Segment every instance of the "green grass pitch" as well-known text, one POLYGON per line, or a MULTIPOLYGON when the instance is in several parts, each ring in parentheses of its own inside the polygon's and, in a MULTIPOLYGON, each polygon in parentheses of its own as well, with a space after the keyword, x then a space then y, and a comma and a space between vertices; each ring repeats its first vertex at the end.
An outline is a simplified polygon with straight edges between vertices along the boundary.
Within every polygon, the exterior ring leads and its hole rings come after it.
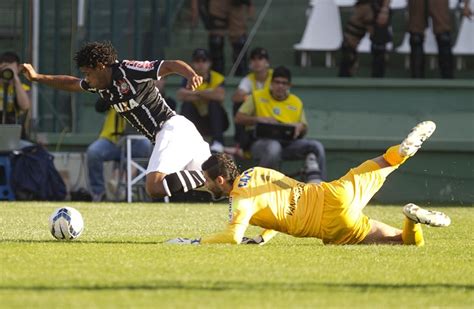
MULTIPOLYGON (((426 246, 421 248, 406 246, 323 246, 318 239, 301 239, 279 234, 265 246, 231 245, 183 246, 162 244, 165 240, 179 236, 196 237, 220 230, 228 217, 226 204, 164 204, 18 203, 1 202, 0 207, 0 308, 49 308, 53 307, 94 308, 167 307, 171 308, 216 307, 248 308, 329 307, 467 307, 474 307, 473 240, 473 210, 468 207, 435 207, 451 216, 453 224, 447 228, 424 228, 426 246), (61 242, 53 239, 48 230, 48 217, 54 209, 66 205, 79 209, 85 219, 85 230, 77 241, 61 242)), ((401 228, 403 220, 400 206, 367 206, 366 213, 373 218, 401 228)), ((246 233, 253 237, 260 230, 252 227, 246 233)))

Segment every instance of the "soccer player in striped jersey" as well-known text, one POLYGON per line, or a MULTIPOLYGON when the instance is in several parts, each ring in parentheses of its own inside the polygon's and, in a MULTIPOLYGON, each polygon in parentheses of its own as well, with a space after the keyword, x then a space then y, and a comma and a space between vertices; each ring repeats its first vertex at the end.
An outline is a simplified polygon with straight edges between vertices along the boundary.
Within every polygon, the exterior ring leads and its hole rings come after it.
POLYGON ((435 124, 428 120, 417 125, 401 144, 389 148, 384 155, 367 161, 352 169, 343 177, 335 181, 310 184, 299 182, 271 169, 256 167, 248 170, 241 174, 231 159, 221 154, 211 156, 202 166, 206 179, 206 186, 216 196, 229 196, 230 202, 229 223, 227 229, 220 233, 196 239, 177 238, 167 242, 179 244, 196 244, 229 243, 262 244, 268 242, 278 231, 297 237, 313 237, 321 239, 326 244, 401 244, 423 246, 424 240, 420 223, 435 226, 448 226, 451 220, 443 213, 426 210, 410 203, 403 208, 405 216, 404 226, 402 230, 369 218, 362 211, 374 194, 380 189, 388 175, 395 170, 418 150, 425 139, 429 137, 435 129, 435 124), (261 234, 254 238, 247 238, 243 236, 249 224, 264 228, 261 234))
POLYGON ((203 186, 205 178, 200 170, 201 165, 210 155, 209 145, 205 142, 193 124, 184 117, 176 114, 168 105, 158 89, 155 85, 154 81, 170 74, 179 74, 187 79, 187 89, 194 90, 203 82, 203 78, 197 74, 188 64, 179 60, 156 60, 152 61, 118 60, 117 52, 109 41, 87 43, 77 52, 74 58, 77 66, 84 76, 83 79, 66 75, 47 75, 37 73, 31 64, 22 64, 21 68, 26 77, 33 82, 38 82, 57 89, 74 92, 85 91, 97 93, 108 106, 113 108, 138 131, 145 136, 155 145, 147 168, 146 189, 151 197, 158 198, 188 191, 203 186))

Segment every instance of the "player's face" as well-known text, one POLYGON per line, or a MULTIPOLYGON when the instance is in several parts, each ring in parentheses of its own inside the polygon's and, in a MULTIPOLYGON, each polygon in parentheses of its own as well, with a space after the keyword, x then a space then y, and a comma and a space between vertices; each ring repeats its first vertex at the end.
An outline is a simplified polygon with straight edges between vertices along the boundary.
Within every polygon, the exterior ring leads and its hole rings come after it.
POLYGON ((86 67, 80 67, 79 69, 82 73, 84 77, 84 78, 89 85, 90 87, 98 89, 104 89, 108 87, 109 79, 108 75, 109 73, 106 67, 102 65, 98 66, 94 68, 86 67))
POLYGON ((273 97, 277 100, 285 100, 288 95, 290 86, 290 82, 285 78, 281 77, 277 77, 272 80, 271 85, 271 92, 273 97))
POLYGON ((210 69, 211 63, 210 61, 202 59, 195 59, 197 60, 193 60, 192 65, 193 69, 195 70, 198 75, 205 76, 207 75, 210 69))
POLYGON ((210 192, 214 200, 218 200, 227 195, 225 193, 224 190, 223 185, 218 182, 217 180, 213 179, 212 179, 208 176, 207 172, 204 172, 204 174, 206 181, 205 185, 206 189, 210 192))
POLYGON ((267 70, 269 66, 269 64, 268 60, 264 57, 255 57, 250 60, 250 69, 254 72, 261 72, 267 70))

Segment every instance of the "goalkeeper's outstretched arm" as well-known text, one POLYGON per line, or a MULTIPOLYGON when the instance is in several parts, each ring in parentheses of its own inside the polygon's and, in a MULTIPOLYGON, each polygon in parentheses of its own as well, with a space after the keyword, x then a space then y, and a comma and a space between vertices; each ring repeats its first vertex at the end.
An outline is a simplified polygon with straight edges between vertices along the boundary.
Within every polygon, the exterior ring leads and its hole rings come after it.
POLYGON ((264 229, 261 235, 265 243, 266 243, 276 235, 277 235, 278 232, 274 230, 268 229, 264 229))
MULTIPOLYGON (((255 210, 251 199, 233 199, 232 205, 234 209, 232 213, 232 217, 227 227, 224 231, 214 234, 207 236, 202 237, 199 243, 204 244, 241 244, 250 220, 253 215, 255 210)), ((169 241, 169 243, 184 243, 177 239, 169 241)), ((271 232, 264 233, 269 240, 270 238, 271 232)), ((188 243, 187 239, 185 243, 188 243)))
POLYGON ((215 243, 224 243, 239 244, 241 243, 250 220, 253 215, 255 210, 253 206, 253 201, 250 199, 240 199, 234 198, 232 201, 232 208, 234 209, 230 222, 227 227, 227 229, 222 232, 202 238, 200 243, 206 243, 210 244, 215 243))
POLYGON ((277 234, 279 232, 269 229, 264 229, 261 234, 256 236, 257 237, 251 238, 243 237, 241 244, 254 244, 261 245, 265 244, 277 234))
POLYGON ((220 243, 222 244, 226 243, 231 244, 241 244, 245 231, 249 224, 229 224, 228 228, 222 232, 203 237, 201 239, 201 244, 216 244, 220 243))
POLYGON ((247 228, 248 224, 229 224, 226 230, 221 232, 210 235, 197 239, 182 238, 180 237, 173 239, 168 240, 167 243, 172 244, 240 244, 245 237, 243 237, 244 233, 247 228))

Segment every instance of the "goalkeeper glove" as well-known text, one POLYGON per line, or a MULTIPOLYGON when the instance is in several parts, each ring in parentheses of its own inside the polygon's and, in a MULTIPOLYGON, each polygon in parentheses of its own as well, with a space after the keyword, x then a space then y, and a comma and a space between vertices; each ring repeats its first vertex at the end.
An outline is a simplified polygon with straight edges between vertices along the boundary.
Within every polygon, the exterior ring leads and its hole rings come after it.
POLYGON ((250 238, 244 237, 242 239, 241 244, 253 244, 262 245, 264 242, 263 236, 259 235, 254 238, 250 238))
POLYGON ((194 239, 182 238, 178 237, 178 238, 168 240, 166 243, 170 244, 174 244, 185 245, 183 244, 192 245, 199 245, 201 240, 202 239, 194 239))

